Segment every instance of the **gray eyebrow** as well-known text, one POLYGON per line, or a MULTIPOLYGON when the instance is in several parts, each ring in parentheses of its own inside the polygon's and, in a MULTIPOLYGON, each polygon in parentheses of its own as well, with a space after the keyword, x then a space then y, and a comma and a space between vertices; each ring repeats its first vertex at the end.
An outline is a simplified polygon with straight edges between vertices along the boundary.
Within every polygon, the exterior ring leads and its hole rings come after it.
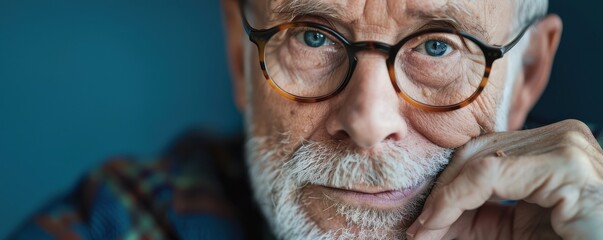
MULTIPOLYGON (((273 22, 284 21, 291 21, 300 16, 314 15, 331 19, 343 19, 344 15, 338 7, 332 4, 319 0, 284 0, 271 7, 272 11, 269 21, 273 22)), ((486 30, 479 24, 475 23, 460 21, 456 16, 466 15, 469 16, 478 16, 476 14, 454 1, 450 1, 446 10, 440 13, 436 13, 428 11, 423 11, 419 9, 410 10, 407 14, 413 17, 430 21, 448 22, 454 27, 461 31, 476 35, 486 41, 490 41, 490 36, 486 30)))
POLYGON ((460 21, 456 16, 460 16, 464 15, 469 16, 477 16, 477 14, 473 12, 453 1, 449 1, 447 8, 443 13, 437 14, 433 12, 426 11, 416 10, 409 12, 410 15, 414 17, 434 21, 443 21, 449 23, 461 31, 469 33, 483 38, 482 40, 488 41, 491 39, 489 33, 481 25, 477 23, 464 21, 460 21))
POLYGON ((335 7, 331 4, 325 3, 319 0, 284 0, 272 8, 273 15, 271 17, 271 21, 279 20, 288 21, 292 21, 296 17, 308 15, 324 16, 333 19, 341 19, 342 17, 335 7))

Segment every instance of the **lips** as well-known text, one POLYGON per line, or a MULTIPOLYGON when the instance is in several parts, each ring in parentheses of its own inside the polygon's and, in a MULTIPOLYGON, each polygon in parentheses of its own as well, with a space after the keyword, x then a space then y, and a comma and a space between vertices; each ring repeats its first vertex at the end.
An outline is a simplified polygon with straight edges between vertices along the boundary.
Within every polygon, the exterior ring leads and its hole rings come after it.
POLYGON ((322 186, 319 187, 326 195, 331 197, 336 200, 352 205, 360 207, 380 209, 384 210, 403 207, 423 188, 423 184, 418 186, 404 189, 385 190, 379 189, 369 189, 363 188, 347 189, 322 186))

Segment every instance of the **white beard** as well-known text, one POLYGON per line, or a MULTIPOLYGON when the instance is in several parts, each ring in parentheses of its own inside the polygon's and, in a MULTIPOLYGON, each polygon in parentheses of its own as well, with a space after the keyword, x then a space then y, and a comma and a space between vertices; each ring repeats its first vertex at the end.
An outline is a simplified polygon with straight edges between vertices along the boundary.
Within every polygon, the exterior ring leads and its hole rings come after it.
POLYGON ((256 199, 276 236, 281 239, 378 239, 405 238, 404 231, 399 226, 402 221, 415 219, 422 206, 426 193, 416 197, 402 209, 395 211, 383 211, 352 206, 342 203, 333 204, 338 215, 345 217, 348 226, 341 229, 324 230, 308 218, 305 211, 300 190, 308 184, 323 185, 337 187, 350 187, 355 184, 363 184, 393 189, 411 188, 425 182, 430 182, 446 165, 452 153, 451 149, 442 148, 426 141, 412 146, 431 146, 424 150, 416 150, 408 143, 389 143, 374 153, 358 153, 348 146, 341 146, 337 141, 317 142, 303 142, 301 147, 292 154, 277 143, 266 137, 253 137, 247 143, 247 163, 250 168, 250 176, 256 199))
MULTIPOLYGON (((250 173, 250 178, 256 199, 274 234, 280 239, 405 239, 405 229, 396 229, 401 221, 415 219, 419 213, 428 192, 422 194, 409 202, 403 210, 387 212, 351 206, 341 203, 334 206, 338 215, 345 217, 349 227, 335 230, 323 230, 308 217, 303 207, 300 191, 307 184, 327 185, 337 187, 347 187, 360 183, 394 189, 413 187, 422 182, 431 181, 447 164, 453 150, 439 147, 429 142, 417 142, 415 146, 428 146, 427 150, 419 151, 407 143, 388 144, 376 154, 363 154, 355 152, 351 147, 338 145, 336 141, 324 142, 303 142, 301 147, 293 153, 284 147, 289 141, 288 137, 277 136, 283 141, 275 141, 275 137, 252 136, 253 123, 251 119, 253 105, 247 104, 246 121, 249 139, 246 146, 246 159, 250 173), (355 225, 360 229, 352 230, 355 225)), ((502 97, 497 107, 494 131, 507 131, 508 116, 513 87, 519 70, 522 65, 522 55, 529 42, 529 31, 510 54, 506 80, 504 84, 502 97)))

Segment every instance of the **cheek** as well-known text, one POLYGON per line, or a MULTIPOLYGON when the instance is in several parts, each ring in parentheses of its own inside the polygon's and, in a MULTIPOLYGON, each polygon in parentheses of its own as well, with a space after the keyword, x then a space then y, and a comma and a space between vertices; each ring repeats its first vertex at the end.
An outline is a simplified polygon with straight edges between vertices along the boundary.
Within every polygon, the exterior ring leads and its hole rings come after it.
POLYGON ((454 148, 462 146, 472 138, 476 137, 482 134, 494 131, 498 104, 502 90, 498 88, 497 84, 492 84, 492 86, 487 86, 479 97, 467 107, 450 112, 439 113, 415 110, 417 111, 408 115, 409 123, 420 133, 428 139, 439 146, 449 148, 454 148))
POLYGON ((475 119, 468 109, 464 108, 453 112, 443 113, 424 112, 426 111, 414 113, 408 118, 410 123, 420 134, 424 136, 432 142, 442 147, 449 148, 455 148, 461 146, 472 138, 480 134, 480 128, 475 119))
POLYGON ((262 137, 267 137, 276 143, 283 143, 295 138, 300 139, 304 132, 309 132, 313 122, 309 117, 308 111, 311 111, 311 105, 298 103, 287 99, 279 95, 269 84, 265 78, 258 62, 258 54, 255 46, 251 46, 249 54, 247 54, 246 73, 246 106, 245 108, 247 132, 249 136, 262 137))
POLYGON ((272 138, 277 138, 278 142, 288 141, 292 146, 301 139, 305 139, 315 131, 319 123, 326 112, 324 104, 318 103, 299 103, 285 98, 281 95, 267 83, 259 67, 254 70, 252 65, 251 75, 247 80, 249 81, 247 95, 248 104, 246 111, 250 136, 266 136, 272 138))

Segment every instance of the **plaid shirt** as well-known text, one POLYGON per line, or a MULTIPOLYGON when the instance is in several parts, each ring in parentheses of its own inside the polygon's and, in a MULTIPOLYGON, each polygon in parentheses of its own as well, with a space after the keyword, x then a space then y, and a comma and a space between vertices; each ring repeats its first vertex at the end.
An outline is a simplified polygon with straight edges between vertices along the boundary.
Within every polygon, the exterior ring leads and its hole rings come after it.
POLYGON ((137 162, 128 158, 114 158, 82 179, 72 192, 53 201, 21 225, 8 239, 253 239, 272 238, 252 198, 252 192, 248 184, 243 158, 242 139, 234 139, 219 141, 196 132, 187 134, 174 144, 165 156, 157 161, 147 162, 137 162))

